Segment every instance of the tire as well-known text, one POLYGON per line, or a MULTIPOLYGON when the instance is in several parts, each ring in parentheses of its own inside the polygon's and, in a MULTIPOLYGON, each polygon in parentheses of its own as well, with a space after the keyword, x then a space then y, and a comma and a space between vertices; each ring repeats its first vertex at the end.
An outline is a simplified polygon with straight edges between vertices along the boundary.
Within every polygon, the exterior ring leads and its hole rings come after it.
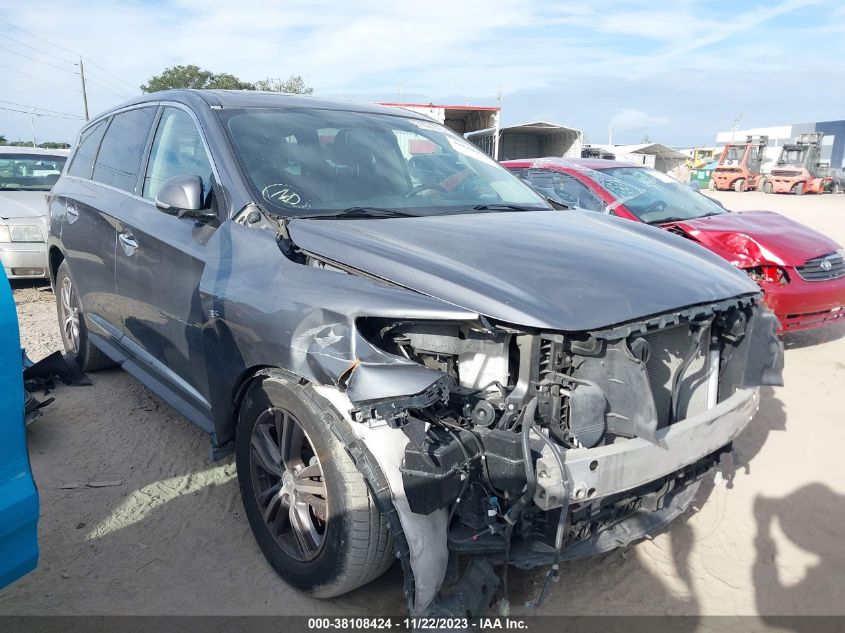
POLYGON ((766 186, 768 185, 768 181, 764 178, 762 178, 758 181, 756 189, 759 192, 765 192, 766 190, 766 186))
POLYGON ((395 557, 393 543, 389 535, 386 521, 376 506, 363 477, 341 443, 327 426, 324 406, 310 387, 281 373, 255 381, 247 390, 240 407, 236 435, 236 463, 241 494, 247 519, 262 553, 279 575, 294 587, 320 598, 342 595, 377 578, 389 568, 395 557))
POLYGON ((746 187, 745 180, 743 179, 739 179, 734 182, 733 187, 734 191, 737 192, 742 192, 746 191, 746 187))
POLYGON ((773 192, 773 186, 771 182, 767 181, 764 184, 763 188, 763 192, 767 194, 772 194, 773 192))
POLYGON ((841 187, 839 183, 837 182, 838 183, 834 183, 834 184, 831 191, 832 194, 838 194, 842 192, 841 187))
POLYGON ((82 370, 86 372, 92 372, 114 366, 114 362, 89 341, 88 332, 83 311, 80 305, 75 285, 68 266, 67 261, 63 261, 58 268, 56 276, 55 287, 57 314, 63 345, 66 353, 72 355, 82 370))
POLYGON ((795 186, 795 194, 799 196, 804 195, 805 190, 805 186, 804 183, 800 183, 795 186))

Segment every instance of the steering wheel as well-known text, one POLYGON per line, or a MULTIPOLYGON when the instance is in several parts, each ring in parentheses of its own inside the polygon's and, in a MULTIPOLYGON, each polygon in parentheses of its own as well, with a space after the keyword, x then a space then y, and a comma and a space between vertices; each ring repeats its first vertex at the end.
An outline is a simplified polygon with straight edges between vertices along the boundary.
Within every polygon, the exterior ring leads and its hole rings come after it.
POLYGON ((656 200, 643 210, 642 214, 657 213, 664 211, 667 207, 667 203, 662 200, 656 200))
POLYGON ((448 193, 448 190, 441 184, 429 184, 423 183, 413 187, 404 197, 412 197, 422 192, 431 190, 432 191, 436 191, 444 193, 448 193))

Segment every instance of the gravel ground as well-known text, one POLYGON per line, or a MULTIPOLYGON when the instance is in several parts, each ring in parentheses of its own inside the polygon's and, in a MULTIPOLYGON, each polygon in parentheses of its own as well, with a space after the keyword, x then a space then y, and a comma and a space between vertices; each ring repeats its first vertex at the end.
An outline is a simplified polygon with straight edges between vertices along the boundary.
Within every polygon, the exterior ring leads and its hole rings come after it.
MULTIPOLYGON (((347 614, 402 613, 401 573, 396 564, 380 580, 343 597, 319 602, 290 588, 275 575, 258 550, 243 514, 232 461, 208 462, 208 437, 120 369, 92 374, 93 387, 57 387, 56 400, 29 429, 31 460, 41 496, 39 569, 0 593, 0 614, 347 614), (108 487, 62 488, 85 482, 113 483, 108 487)), ((841 447, 845 442, 842 392, 845 382, 845 325, 813 333, 791 335, 786 341, 786 388, 764 389, 761 411, 736 443, 736 469, 705 483, 693 510, 664 532, 626 551, 565 565, 543 609, 544 614, 845 614, 840 592, 845 563, 840 533, 845 521, 845 472, 841 466, 841 447)), ((799 197, 729 193, 714 194, 733 209, 770 208, 809 224, 845 244, 845 196, 799 197)), ((20 282, 15 289, 24 346, 35 361, 60 347, 53 294, 47 286, 20 282)), ((540 590, 541 573, 511 573, 512 603, 516 612, 540 590)))

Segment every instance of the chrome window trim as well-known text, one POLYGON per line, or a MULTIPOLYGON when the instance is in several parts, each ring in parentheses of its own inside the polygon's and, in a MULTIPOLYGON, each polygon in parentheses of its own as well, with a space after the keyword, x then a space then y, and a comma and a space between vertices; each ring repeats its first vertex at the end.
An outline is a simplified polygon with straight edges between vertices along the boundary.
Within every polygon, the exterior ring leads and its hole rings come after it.
MULTIPOLYGON (((161 101, 149 101, 120 108, 103 115, 92 121, 81 130, 77 140, 78 148, 78 139, 85 130, 100 122, 123 112, 144 107, 172 107, 180 109, 188 113, 197 128, 212 171, 212 175, 219 185, 221 184, 219 173, 207 140, 205 132, 199 119, 191 108, 184 104, 172 101, 165 100, 161 101)), ((155 206, 155 202, 131 192, 93 180, 90 176, 86 178, 78 176, 64 175, 64 178, 81 182, 89 183, 121 193, 148 204, 155 206)), ((141 177, 142 179, 146 177, 146 172, 151 154, 152 146, 151 142, 150 150, 145 157, 145 170, 141 177)), ((150 130, 154 139, 160 117, 156 121, 156 131, 150 130)), ((96 157, 91 166, 93 174, 93 166, 96 162, 96 157)))

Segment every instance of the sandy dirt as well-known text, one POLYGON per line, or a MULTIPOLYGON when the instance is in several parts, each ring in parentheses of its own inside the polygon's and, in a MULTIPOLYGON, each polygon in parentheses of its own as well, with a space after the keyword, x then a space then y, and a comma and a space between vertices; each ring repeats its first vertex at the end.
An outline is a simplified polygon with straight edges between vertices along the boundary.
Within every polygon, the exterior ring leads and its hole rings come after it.
MULTIPOLYGON (((92 374, 93 387, 57 387, 56 400, 29 429, 31 460, 41 496, 40 563, 36 571, 0 593, 0 614, 402 614, 401 573, 396 564, 379 580, 346 596, 321 602, 295 591, 279 579, 261 556, 244 517, 231 458, 218 463, 208 461, 209 438, 120 369, 92 374), (120 485, 64 489, 62 485, 100 481, 120 485)), ((692 510, 664 532, 628 550, 566 565, 541 614, 842 614, 841 582, 845 575, 845 550, 840 543, 845 517, 845 469, 841 466, 845 434, 845 324, 819 332, 791 335, 786 341, 786 387, 764 390, 761 411, 736 443, 736 471, 707 481, 692 510)), ((770 208, 802 221, 845 244, 845 196, 796 197, 730 192, 717 195, 731 209, 770 208)), ((60 348, 54 300, 48 286, 20 282, 15 288, 24 345, 34 360, 60 348)), ((511 604, 519 614, 539 590, 543 573, 511 573, 511 604)))

